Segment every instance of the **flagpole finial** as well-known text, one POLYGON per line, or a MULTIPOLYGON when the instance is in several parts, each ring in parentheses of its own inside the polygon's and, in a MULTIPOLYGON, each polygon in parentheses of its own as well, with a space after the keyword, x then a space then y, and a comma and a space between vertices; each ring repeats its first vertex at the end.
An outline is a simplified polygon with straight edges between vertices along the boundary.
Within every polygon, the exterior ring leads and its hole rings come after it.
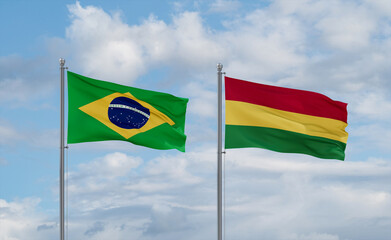
POLYGON ((222 71, 223 65, 220 63, 217 64, 217 69, 218 71, 222 71))
POLYGON ((65 65, 65 59, 64 58, 60 58, 59 61, 60 65, 63 66, 65 65))

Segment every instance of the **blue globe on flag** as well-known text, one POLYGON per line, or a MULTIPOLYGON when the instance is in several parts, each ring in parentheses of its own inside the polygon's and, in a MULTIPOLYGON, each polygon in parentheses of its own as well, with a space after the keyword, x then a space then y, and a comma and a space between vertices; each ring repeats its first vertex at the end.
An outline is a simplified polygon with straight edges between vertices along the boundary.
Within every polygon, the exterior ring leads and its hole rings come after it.
POLYGON ((113 99, 110 104, 108 109, 108 113, 109 119, 112 123, 121 128, 128 129, 140 129, 146 124, 150 117, 150 110, 144 107, 136 101, 132 99, 124 97, 118 97, 113 99))

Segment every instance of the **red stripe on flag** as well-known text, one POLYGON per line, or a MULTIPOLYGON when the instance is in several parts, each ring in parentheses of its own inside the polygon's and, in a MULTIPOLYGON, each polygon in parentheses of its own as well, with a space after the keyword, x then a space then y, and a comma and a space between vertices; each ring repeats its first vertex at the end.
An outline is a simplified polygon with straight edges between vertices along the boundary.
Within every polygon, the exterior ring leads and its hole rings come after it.
POLYGON ((314 116, 330 118, 343 121, 347 123, 347 109, 346 111, 347 104, 339 101, 335 101, 324 95, 314 92, 294 89, 267 85, 255 83, 228 77, 225 77, 225 96, 226 100, 240 101, 269 107, 281 110, 310 115, 314 116))

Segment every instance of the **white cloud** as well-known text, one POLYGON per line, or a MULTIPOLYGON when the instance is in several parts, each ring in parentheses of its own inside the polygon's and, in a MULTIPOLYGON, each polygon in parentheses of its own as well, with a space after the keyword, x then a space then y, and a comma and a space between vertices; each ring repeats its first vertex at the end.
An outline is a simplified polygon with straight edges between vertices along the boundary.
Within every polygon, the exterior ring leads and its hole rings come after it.
POLYGON ((391 143, 391 129, 386 128, 387 122, 384 126, 376 124, 369 124, 371 123, 351 128, 352 135, 352 139, 356 140, 352 143, 353 149, 354 147, 355 152, 361 153, 365 151, 369 151, 373 150, 379 152, 390 152, 391 150, 389 147, 391 143))
POLYGON ((271 8, 281 14, 293 16, 301 20, 303 24, 307 25, 308 29, 306 30, 310 37, 319 37, 320 43, 326 45, 321 47, 328 47, 335 50, 342 51, 361 51, 362 49, 370 46, 374 37, 378 34, 383 31, 383 23, 386 18, 389 21, 390 4, 386 1, 381 0, 377 1, 339 1, 335 0, 327 1, 313 1, 303 0, 294 2, 287 0, 278 0, 273 3, 271 8))
POLYGON ((297 19, 287 16, 279 15, 279 13, 259 9, 251 12, 242 19, 239 19, 224 23, 229 31, 222 33, 219 40, 225 48, 226 53, 224 57, 226 70, 231 74, 240 76, 253 80, 269 80, 276 77, 281 77, 291 73, 306 61, 306 57, 300 53, 300 49, 305 43, 305 36, 297 19))
POLYGON ((385 160, 373 159, 363 162, 344 161, 346 162, 331 160, 315 160, 314 158, 303 155, 295 155, 297 154, 290 155, 288 159, 283 158, 280 154, 273 154, 255 155, 255 151, 245 151, 250 153, 245 153, 239 149, 228 150, 229 155, 234 159, 229 162, 229 167, 236 172, 243 174, 248 171, 258 169, 256 170, 278 173, 290 173, 292 172, 319 176, 334 176, 339 177, 348 176, 352 177, 365 175, 366 176, 374 176, 385 175, 391 171, 391 165, 385 160), (258 158, 264 158, 263 160, 253 161, 258 158))
POLYGON ((181 231, 186 225, 187 220, 186 217, 186 212, 181 208, 173 208, 169 206, 158 204, 152 205, 151 214, 151 223, 149 223, 147 228, 144 233, 148 235, 157 235, 163 233, 171 232, 176 231, 181 231))
POLYGON ((143 50, 132 41, 136 37, 134 33, 135 29, 132 29, 121 21, 119 12, 112 16, 106 13, 101 9, 91 6, 85 8, 81 7, 80 2, 75 2, 77 3, 68 7, 71 14, 72 24, 67 29, 66 34, 67 38, 71 40, 73 46, 72 50, 78 53, 75 59, 87 75, 94 77, 99 76, 103 78, 113 79, 111 81, 124 82, 125 76, 132 80, 145 72, 144 63, 141 54, 143 50), (112 75, 107 75, 108 71, 112 75))
POLYGON ((38 205, 41 200, 37 198, 25 198, 25 199, 14 201, 7 201, 3 199, 0 199, 0 225, 1 223, 0 239, 9 240, 36 239, 52 239, 58 236, 57 226, 44 229, 43 230, 42 226, 53 226, 53 222, 47 221, 46 216, 38 212, 38 205))
POLYGON ((390 176, 391 168, 389 161, 377 160, 362 162, 345 162, 325 160, 318 160, 298 155, 286 156, 286 160, 282 154, 270 154, 257 150, 249 150, 245 151, 236 150, 227 152, 226 175, 227 223, 227 236, 237 238, 242 233, 249 232, 241 237, 252 240, 254 235, 261 235, 269 239, 305 239, 309 236, 318 234, 326 239, 365 239, 375 232, 378 238, 385 239, 386 225, 390 218, 389 204, 391 200, 391 190, 387 184, 376 185, 382 181, 387 182, 390 176), (359 227, 363 221, 372 224, 363 235, 359 236, 352 231, 353 226, 359 227), (377 223, 378 219, 385 219, 381 223, 377 223), (318 233, 310 233, 316 228, 318 233), (283 225, 283 230, 279 227, 283 225))
POLYGON ((391 3, 387 0, 364 0, 363 2, 369 6, 367 7, 371 7, 373 8, 373 12, 376 12, 379 17, 383 16, 387 16, 389 17, 391 13, 391 3))
POLYGON ((340 240, 342 239, 338 236, 331 234, 313 233, 309 233, 311 234, 299 234, 301 235, 295 234, 289 234, 288 236, 284 236, 284 239, 289 240, 314 240, 312 239, 321 240, 340 240))
MULTIPOLYGON (((346 162, 327 160, 320 160, 300 155, 286 155, 259 150, 246 149, 246 151, 234 150, 228 151, 226 158, 226 191, 227 236, 234 238, 241 236, 246 239, 254 239, 260 235, 273 239, 310 239, 316 235, 321 239, 344 239, 348 236, 353 239, 365 239, 372 234, 381 240, 387 230, 387 219, 391 219, 389 208, 391 201, 391 190, 386 181, 391 173, 391 166, 388 161, 375 159, 363 162, 346 162), (361 226, 363 218, 369 226, 362 237, 357 237, 351 228, 361 226), (311 229, 318 229, 318 232, 311 232, 311 229), (282 223, 284 230, 279 229, 282 223)), ((137 172, 141 170, 140 175, 130 172, 126 176, 131 179, 108 178, 104 181, 100 180, 99 188, 92 188, 81 179, 70 177, 71 185, 80 186, 80 192, 71 192, 71 206, 74 211, 90 215, 97 214, 105 208, 105 214, 99 214, 99 219, 92 220, 106 223, 101 235, 105 235, 106 225, 120 225, 126 220, 121 217, 109 224, 107 219, 116 216, 116 209, 140 209, 135 213, 128 213, 146 224, 135 234, 140 234, 140 240, 155 236, 164 239, 180 238, 191 235, 195 240, 216 230, 212 227, 215 217, 216 171, 216 157, 213 151, 188 153, 181 156, 159 157, 148 161, 145 166, 141 165, 133 170, 137 172), (90 194, 80 194, 87 191, 90 194)), ((73 175, 88 175, 85 168, 79 168, 80 172, 73 175)), ((92 182, 96 181, 98 177, 87 180, 92 182)), ((112 226, 107 228, 114 231, 112 226)))
POLYGON ((316 28, 322 32, 323 37, 330 46, 338 48, 342 50, 356 50, 360 48, 367 47, 370 42, 371 35, 376 29, 376 16, 372 16, 365 6, 361 6, 354 2, 349 2, 331 1, 326 4, 323 10, 327 15, 316 24, 316 28))
POLYGON ((134 157, 130 157, 125 154, 118 152, 108 154, 104 157, 96 161, 85 164, 81 164, 79 167, 82 172, 83 172, 83 176, 88 176, 95 175, 100 178, 112 178, 124 176, 128 173, 133 169, 138 167, 143 162, 140 158, 134 157))
POLYGON ((21 140, 24 140, 24 137, 22 133, 16 129, 15 128, 13 125, 1 119, 0 120, 0 144, 3 145, 13 144, 14 143, 21 140))
POLYGON ((158 66, 183 67, 187 69, 203 67, 209 62, 213 62, 219 45, 208 39, 208 32, 204 27, 198 13, 192 12, 184 12, 174 17, 172 25, 168 25, 152 16, 147 19, 140 25, 129 26, 121 20, 119 13, 109 15, 101 9, 91 6, 83 8, 78 1, 76 4, 68 6, 72 17, 72 24, 67 29, 67 36, 74 51, 78 53, 75 60, 84 73, 90 76, 106 79, 117 82, 130 84, 143 74, 158 66))
POLYGON ((184 94, 192 99, 188 104, 188 114, 192 114, 198 118, 215 117, 217 112, 217 104, 212 104, 217 102, 217 93, 213 91, 207 89, 200 83, 195 82, 191 82, 185 87, 184 94))
POLYGON ((208 10, 212 13, 229 12, 233 12, 237 11, 240 7, 241 5, 240 1, 234 0, 215 0, 212 4, 211 2, 210 10, 208 10))
MULTIPOLYGON (((370 236, 376 239, 385 240, 391 219, 391 189, 388 183, 391 172, 391 166, 388 160, 375 159, 361 162, 347 162, 315 159, 304 155, 279 154, 258 149, 246 149, 246 151, 232 150, 227 152, 226 161, 226 233, 229 238, 254 239, 261 235, 269 239, 281 240, 286 239, 366 239, 370 236)), ((70 174, 69 185, 70 223, 69 227, 70 237, 80 239, 90 236, 96 239, 104 239, 110 236, 123 239, 131 234, 140 239, 181 239, 186 236, 190 239, 207 238, 216 231, 216 155, 213 149, 202 151, 144 160, 120 153, 110 154, 91 162, 82 164, 70 174)), ((12 216, 17 216, 20 232, 32 234, 47 234, 57 230, 50 218, 39 216, 36 212, 38 202, 33 200, 33 205, 15 204, 12 216), (32 226, 19 223, 32 219, 36 220, 32 226)), ((15 227, 7 226, 6 236, 18 238, 15 227)), ((11 222, 9 210, 4 216, 4 205, 9 208, 9 203, 2 201, 1 216, 11 222)))
POLYGON ((391 100, 388 92, 378 91, 372 91, 365 93, 355 94, 351 110, 354 114, 358 114, 361 118, 365 118, 373 120, 391 120, 391 100))
MULTIPOLYGON (((47 66, 51 66, 48 62, 50 59, 43 57, 39 57, 31 59, 28 59, 15 55, 9 56, 0 56, 0 104, 9 108, 22 107, 32 109, 39 109, 46 108, 51 105, 44 102, 49 96, 50 98, 56 82, 52 81, 53 77, 53 71, 45 69, 47 66)), ((53 66, 56 66, 57 61, 53 66)))

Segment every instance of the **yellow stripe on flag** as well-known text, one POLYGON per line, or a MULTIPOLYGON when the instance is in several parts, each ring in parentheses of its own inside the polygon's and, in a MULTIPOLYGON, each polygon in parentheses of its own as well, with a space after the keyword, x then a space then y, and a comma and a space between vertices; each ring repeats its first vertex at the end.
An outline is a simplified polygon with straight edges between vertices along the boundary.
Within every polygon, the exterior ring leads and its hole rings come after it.
POLYGON ((279 129, 314 136, 336 140, 345 143, 347 142, 348 134, 345 130, 347 123, 335 119, 325 118, 308 115, 285 111, 275 109, 259 105, 236 101, 226 100, 226 125, 234 125, 251 126, 271 128, 279 129))

